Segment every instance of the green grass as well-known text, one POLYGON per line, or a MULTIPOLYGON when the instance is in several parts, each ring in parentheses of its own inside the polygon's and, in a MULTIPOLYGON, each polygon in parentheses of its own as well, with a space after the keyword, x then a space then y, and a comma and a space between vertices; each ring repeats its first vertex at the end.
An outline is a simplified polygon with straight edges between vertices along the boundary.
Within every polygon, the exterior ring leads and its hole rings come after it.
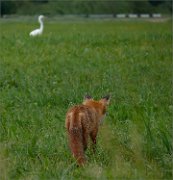
POLYGON ((138 180, 149 179, 172 179, 172 113, 173 109, 172 98, 172 38, 171 21, 163 22, 131 21, 85 21, 47 22, 43 36, 36 38, 29 38, 29 32, 38 26, 35 22, 0 20, 0 27, 0 110, 0 179, 101 179, 134 179, 138 180), (68 148, 64 125, 66 110, 74 104, 81 103, 85 94, 89 94, 98 99, 104 95, 111 94, 111 103, 105 120, 99 131, 97 151, 95 156, 87 149, 88 164, 83 168, 78 168, 68 148))

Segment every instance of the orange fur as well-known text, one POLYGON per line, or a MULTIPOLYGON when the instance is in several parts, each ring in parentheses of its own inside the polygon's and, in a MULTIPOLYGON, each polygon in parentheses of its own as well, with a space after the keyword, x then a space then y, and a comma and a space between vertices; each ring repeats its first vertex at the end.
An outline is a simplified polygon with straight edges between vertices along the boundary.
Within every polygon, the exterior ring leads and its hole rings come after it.
POLYGON ((94 146, 95 147, 96 142, 96 138, 98 131, 99 125, 101 122, 106 112, 107 105, 109 104, 109 97, 107 96, 98 101, 93 100, 91 97, 86 97, 83 103, 84 104, 74 106, 68 110, 67 114, 66 115, 66 119, 65 124, 67 131, 69 142, 69 146, 73 155, 76 159, 78 165, 84 165, 86 161, 85 157, 84 152, 87 148, 89 136, 90 136, 94 146))

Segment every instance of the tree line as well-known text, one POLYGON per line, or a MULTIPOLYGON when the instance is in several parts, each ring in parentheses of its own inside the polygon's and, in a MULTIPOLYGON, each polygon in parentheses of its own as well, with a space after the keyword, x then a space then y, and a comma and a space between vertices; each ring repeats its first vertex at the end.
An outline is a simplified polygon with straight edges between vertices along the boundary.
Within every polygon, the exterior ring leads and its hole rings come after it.
POLYGON ((68 0, 70 1, 64 0, 65 1, 59 0, 25 0, 21 1, 17 0, 1 0, 1 5, 0 3, 1 9, 1 16, 5 15, 6 14, 31 15, 38 14, 53 15, 62 14, 60 15, 67 14, 109 14, 130 13, 134 13, 138 14, 143 13, 154 13, 171 14, 172 12, 172 0, 145 0, 139 1, 133 0, 135 1, 123 0, 106 0, 102 1, 102 0, 98 1, 84 0, 68 0))

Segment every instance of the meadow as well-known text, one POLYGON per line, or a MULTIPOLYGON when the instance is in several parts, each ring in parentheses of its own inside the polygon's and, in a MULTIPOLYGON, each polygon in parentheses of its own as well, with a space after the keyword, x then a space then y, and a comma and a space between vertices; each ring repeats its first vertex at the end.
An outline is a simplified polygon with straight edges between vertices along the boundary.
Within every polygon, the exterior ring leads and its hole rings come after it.
POLYGON ((44 33, 41 37, 33 38, 29 37, 29 32, 38 27, 37 20, 30 20, 0 20, 0 173, 0 180, 11 179, 99 179, 103 180, 114 179, 152 180, 159 179, 172 179, 172 114, 173 110, 172 97, 172 28, 171 20, 160 22, 139 21, 93 20, 84 21, 80 20, 72 21, 54 21, 46 20, 44 33), (67 109, 73 105, 81 103, 86 94, 98 99, 107 94, 111 94, 111 100, 107 116, 99 131, 97 149, 95 154, 91 153, 90 147, 86 152, 88 162, 84 168, 78 168, 68 148, 64 122, 67 109))

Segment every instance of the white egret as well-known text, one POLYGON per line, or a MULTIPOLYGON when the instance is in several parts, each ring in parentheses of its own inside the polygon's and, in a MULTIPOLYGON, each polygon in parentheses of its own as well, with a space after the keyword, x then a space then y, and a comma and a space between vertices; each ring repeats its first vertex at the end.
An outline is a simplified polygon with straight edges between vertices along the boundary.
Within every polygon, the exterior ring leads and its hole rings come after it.
POLYGON ((29 35, 32 36, 37 36, 42 34, 43 32, 43 27, 44 29, 43 21, 44 17, 45 16, 41 15, 38 17, 38 21, 40 24, 40 28, 32 31, 32 33, 31 31, 29 35))

